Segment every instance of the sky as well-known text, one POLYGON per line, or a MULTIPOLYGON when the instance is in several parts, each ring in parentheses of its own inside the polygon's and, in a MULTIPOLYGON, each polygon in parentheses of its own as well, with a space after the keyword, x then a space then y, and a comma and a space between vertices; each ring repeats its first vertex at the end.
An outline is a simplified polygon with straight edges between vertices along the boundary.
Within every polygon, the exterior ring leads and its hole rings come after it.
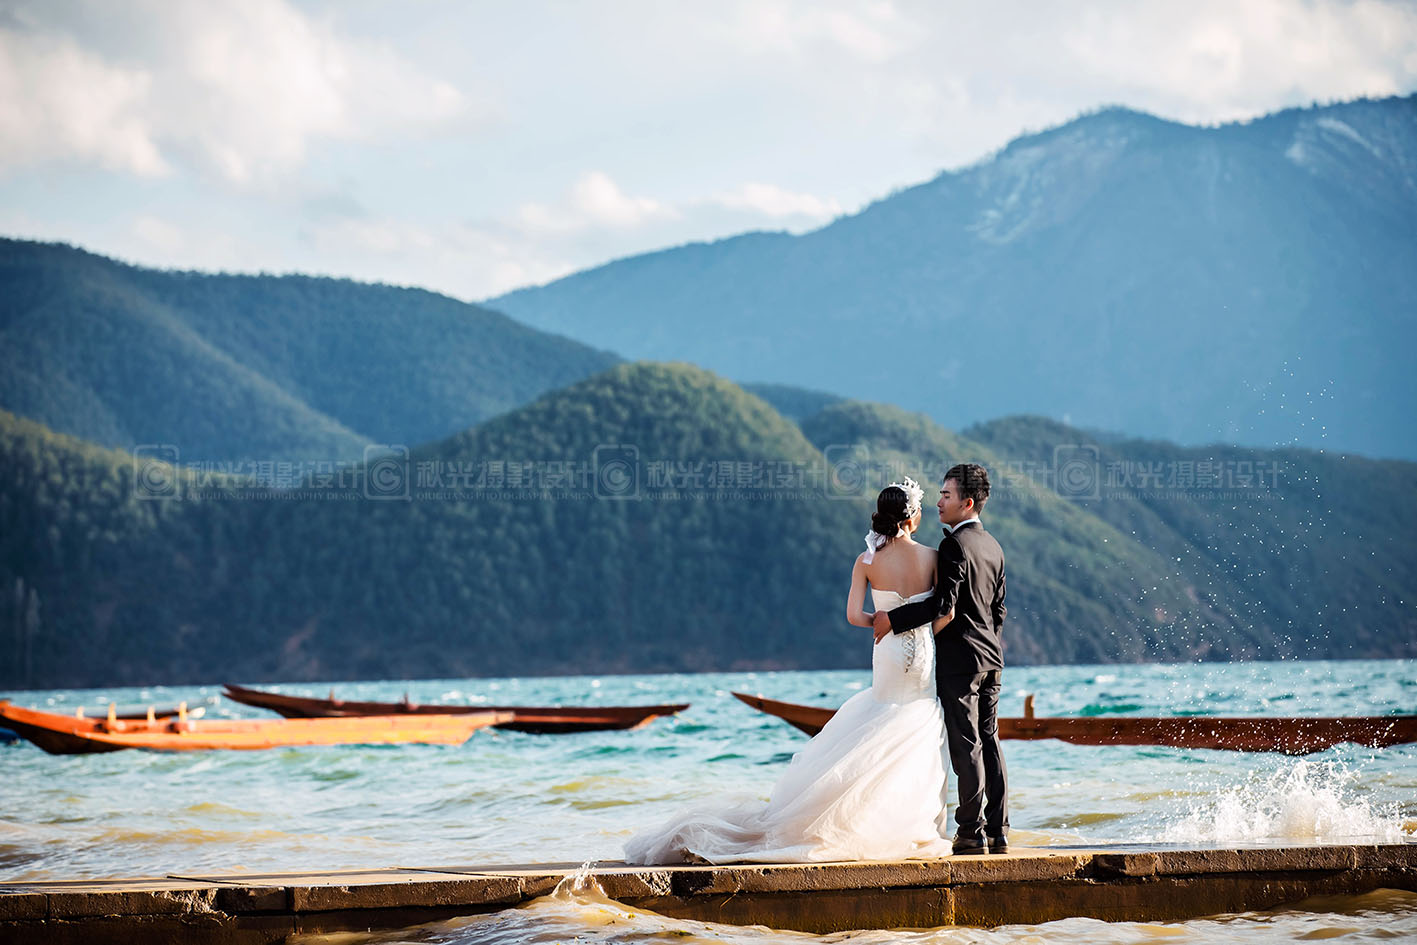
POLYGON ((346 0, 0 0, 0 235, 62 241, 143 265, 222 271, 306 272, 421 286, 473 301, 635 253, 759 229, 805 232, 896 190, 985 158, 1018 134, 1050 127, 1097 107, 1120 104, 1192 124, 1241 120, 1289 106, 1417 90, 1417 3, 1380 0, 1122 0, 950 2, 740 0, 520 0, 516 3, 346 0))

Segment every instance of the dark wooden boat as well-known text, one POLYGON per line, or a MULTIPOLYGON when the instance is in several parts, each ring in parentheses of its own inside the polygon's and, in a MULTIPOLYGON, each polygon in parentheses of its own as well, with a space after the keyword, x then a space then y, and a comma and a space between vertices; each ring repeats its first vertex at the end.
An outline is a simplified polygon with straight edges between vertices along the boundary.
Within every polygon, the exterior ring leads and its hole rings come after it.
POLYGON ((332 694, 326 699, 288 695, 228 684, 224 695, 236 702, 277 712, 288 718, 356 717, 373 715, 460 714, 492 711, 511 714, 510 720, 497 723, 497 728, 530 733, 551 734, 592 731, 634 729, 648 724, 657 718, 676 714, 688 708, 688 704, 637 706, 574 706, 552 707, 506 706, 421 705, 407 701, 389 703, 339 700, 332 694))
MULTIPOLYGON (((1033 696, 1026 697, 1024 717, 999 718, 1000 738, 1019 740, 1055 739, 1082 745, 1157 745, 1175 747, 1306 754, 1344 743, 1381 747, 1417 742, 1417 715, 1354 717, 1221 717, 1199 716, 1152 717, 1037 717, 1033 711, 1033 696)), ((735 692, 734 696, 758 710, 781 719, 809 735, 815 735, 835 713, 833 709, 793 704, 735 692)))
POLYGON ((476 714, 355 717, 287 720, 192 720, 183 709, 175 719, 118 719, 115 714, 97 718, 80 715, 64 715, 23 708, 0 699, 0 724, 52 754, 85 754, 136 748, 165 751, 214 750, 253 750, 293 746, 391 744, 462 744, 477 730, 506 720, 508 714, 484 711, 476 714))
POLYGON ((732 691, 733 696, 753 708, 781 719, 809 736, 815 736, 835 714, 835 709, 795 704, 732 691))

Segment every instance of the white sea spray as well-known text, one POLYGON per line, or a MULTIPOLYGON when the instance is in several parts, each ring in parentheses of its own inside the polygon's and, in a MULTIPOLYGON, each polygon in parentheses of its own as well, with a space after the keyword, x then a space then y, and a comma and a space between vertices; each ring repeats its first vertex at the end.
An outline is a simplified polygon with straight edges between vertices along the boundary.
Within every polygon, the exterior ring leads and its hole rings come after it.
POLYGON ((1272 841, 1337 842, 1371 841, 1392 842, 1403 840, 1402 818, 1397 806, 1373 803, 1362 791, 1359 773, 1338 761, 1313 761, 1300 759, 1234 784, 1219 787, 1208 796, 1187 798, 1178 817, 1164 826, 1157 839, 1164 842, 1216 844, 1272 841))

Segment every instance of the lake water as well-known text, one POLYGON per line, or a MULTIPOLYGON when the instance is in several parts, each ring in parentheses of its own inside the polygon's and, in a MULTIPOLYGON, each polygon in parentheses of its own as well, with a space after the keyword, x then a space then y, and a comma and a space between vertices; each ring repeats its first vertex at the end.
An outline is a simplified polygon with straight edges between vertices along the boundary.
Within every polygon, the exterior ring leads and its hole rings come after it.
MULTIPOLYGON (((635 828, 660 821, 681 805, 766 795, 805 735, 732 699, 732 689, 803 703, 835 706, 870 682, 865 668, 857 671, 341 683, 337 693, 346 698, 515 704, 614 704, 690 702, 690 710, 637 731, 552 736, 483 731, 461 746, 320 748, 178 754, 135 752, 59 757, 22 743, 0 747, 0 880, 54 879, 181 872, 568 862, 618 858, 622 842, 635 828)), ((1417 745, 1376 750, 1347 745, 1301 758, 1265 754, 1007 741, 1014 844, 1025 845, 1160 841, 1200 844, 1410 840, 1417 823, 1417 745)), ((1006 670, 1002 715, 1021 715, 1024 694, 1037 693, 1037 714, 1375 715, 1417 712, 1417 661, 1354 661, 1019 668, 1006 670)), ((1312 938, 1417 938, 1417 895, 1381 892, 1274 912, 1165 924, 1104 924, 1085 919, 985 931, 867 932, 827 937, 833 942, 1288 941, 1312 938)), ((813 936, 688 922, 638 913, 579 888, 507 912, 373 937, 372 941, 500 942, 698 940, 740 942, 799 942, 813 936)), ((111 701, 202 704, 216 698, 219 686, 10 693, 15 702, 70 713, 80 704, 96 715, 111 701)), ((260 711, 220 700, 206 710, 217 717, 269 717, 260 711)), ((325 695, 321 686, 269 686, 291 693, 325 695)))

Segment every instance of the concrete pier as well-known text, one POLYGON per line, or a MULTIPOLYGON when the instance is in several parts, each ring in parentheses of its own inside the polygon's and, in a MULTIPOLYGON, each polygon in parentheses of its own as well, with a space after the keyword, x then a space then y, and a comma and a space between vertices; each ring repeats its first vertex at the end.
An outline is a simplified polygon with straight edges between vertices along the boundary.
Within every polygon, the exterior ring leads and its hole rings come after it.
MULTIPOLYGON (((1270 908, 1320 895, 1362 894, 1383 887, 1417 891, 1417 843, 1193 849, 1154 846, 1021 849, 1002 856, 955 857, 937 860, 822 864, 642 867, 606 862, 592 868, 592 877, 606 895, 627 905, 677 917, 733 924, 757 924, 819 933, 862 928, 918 928, 948 925, 993 926, 1085 916, 1112 921, 1176 920, 1270 908)), ((505 909, 551 892, 578 864, 459 866, 306 873, 172 875, 152 878, 0 884, 0 943, 276 943, 296 934, 401 927, 446 918, 505 909)))

